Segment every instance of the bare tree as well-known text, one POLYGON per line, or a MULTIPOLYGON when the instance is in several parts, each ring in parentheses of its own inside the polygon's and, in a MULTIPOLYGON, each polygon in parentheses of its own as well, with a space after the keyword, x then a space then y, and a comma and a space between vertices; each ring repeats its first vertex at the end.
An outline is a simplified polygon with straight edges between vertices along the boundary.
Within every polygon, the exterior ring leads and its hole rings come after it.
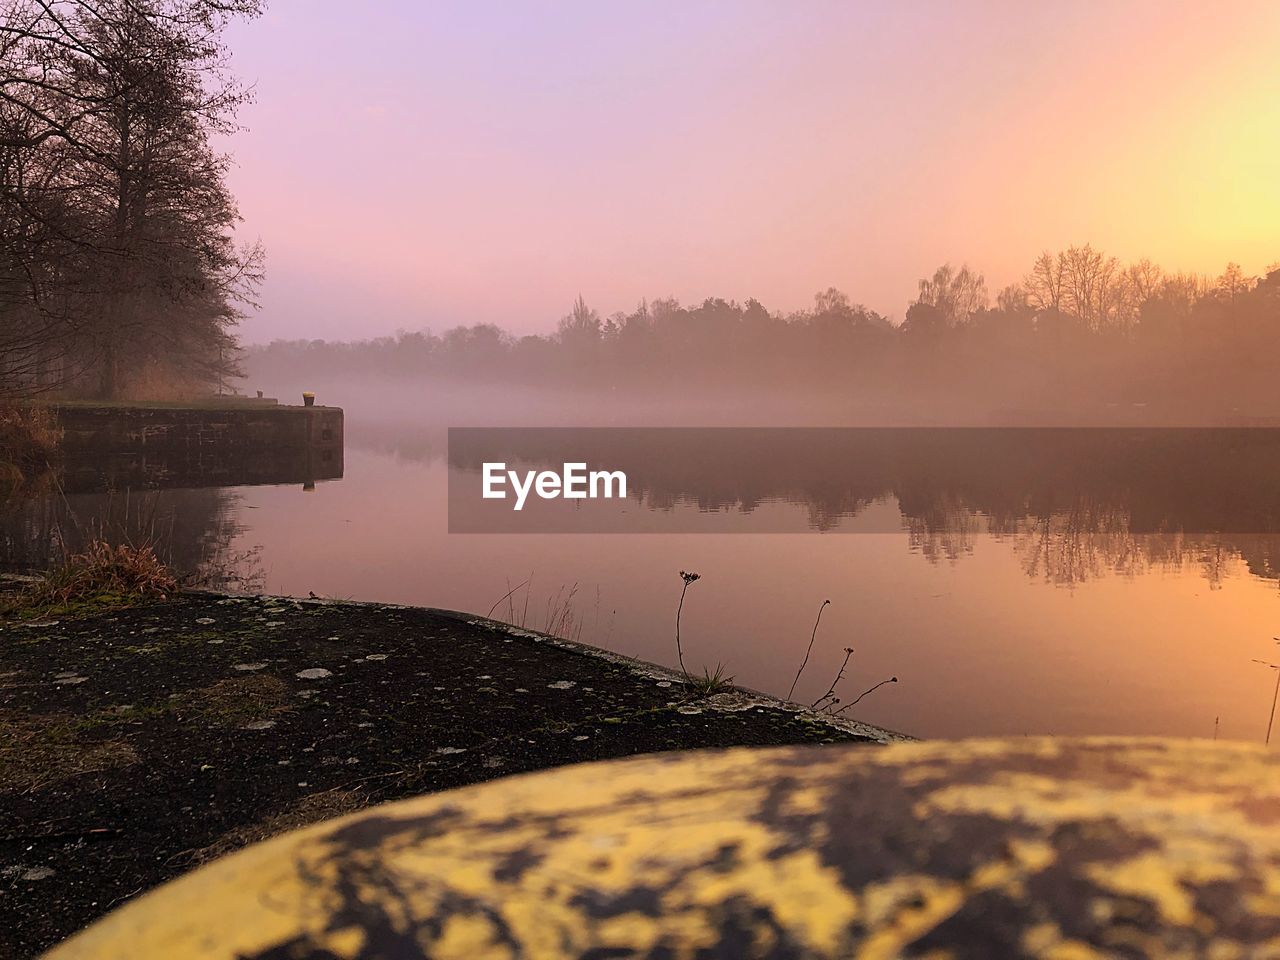
POLYGON ((945 327, 958 327, 967 324, 973 315, 987 306, 988 298, 984 277, 964 264, 957 272, 949 263, 938 268, 931 277, 919 280, 919 291, 915 303, 934 308, 945 327))
POLYGON ((1023 283, 1009 284, 1000 290, 997 296, 997 308, 1002 312, 1009 314, 1019 314, 1031 309, 1029 291, 1023 283))
POLYGON ((1064 308, 1091 330, 1101 330, 1111 325, 1119 298, 1117 282, 1120 272, 1119 264, 1116 258, 1104 255, 1088 244, 1078 247, 1074 245, 1059 255, 1064 283, 1064 308))
POLYGON ((1157 295, 1165 281, 1165 275, 1163 270, 1148 259, 1144 258, 1126 268, 1124 275, 1139 305, 1157 295))
POLYGON ((1056 256, 1045 250, 1036 260, 1031 271, 1022 281, 1027 292, 1028 302, 1038 311, 1058 314, 1062 310, 1065 290, 1065 282, 1062 255, 1056 256))
POLYGON ((239 215, 224 183, 229 159, 213 150, 210 137, 235 130, 235 110, 249 95, 229 74, 220 35, 231 17, 259 13, 256 0, 8 0, 0 24, 0 210, 15 228, 4 235, 3 273, 6 284, 0 304, 8 329, 33 330, 36 343, 23 353, 38 370, 11 367, 0 372, 10 387, 27 392, 96 370, 96 393, 114 397, 126 379, 161 367, 194 383, 215 383, 233 369, 235 352, 231 331, 261 277, 262 250, 236 248, 232 234, 239 215), (50 354, 58 358, 61 377, 46 376, 50 354))
POLYGON ((1215 282, 1215 289, 1222 301, 1227 306, 1228 316, 1234 317, 1237 303, 1241 296, 1249 290, 1254 281, 1246 276, 1239 264, 1233 262, 1228 264, 1223 273, 1215 282))

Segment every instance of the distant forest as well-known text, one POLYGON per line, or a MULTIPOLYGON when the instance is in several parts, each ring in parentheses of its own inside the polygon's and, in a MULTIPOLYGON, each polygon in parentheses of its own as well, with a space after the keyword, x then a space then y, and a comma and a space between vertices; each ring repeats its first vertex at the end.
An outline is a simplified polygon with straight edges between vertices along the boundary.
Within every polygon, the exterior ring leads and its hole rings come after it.
POLYGON ((929 415, 1006 414, 1028 416, 1092 409, 1202 421, 1206 417, 1280 416, 1280 264, 1260 278, 1246 276, 1235 263, 1215 278, 1168 272, 1145 260, 1127 266, 1087 245, 1039 256, 1021 281, 990 296, 981 273, 945 265, 920 281, 917 293, 897 325, 834 288, 816 294, 812 308, 788 314, 772 311, 754 299, 742 303, 712 297, 692 307, 667 298, 644 302, 631 312, 603 316, 579 297, 552 335, 514 336, 490 323, 355 342, 281 341, 250 349, 249 366, 256 376, 303 375, 336 382, 359 376, 496 383, 694 399, 711 391, 784 389, 833 396, 871 412, 880 407, 917 409, 929 415))

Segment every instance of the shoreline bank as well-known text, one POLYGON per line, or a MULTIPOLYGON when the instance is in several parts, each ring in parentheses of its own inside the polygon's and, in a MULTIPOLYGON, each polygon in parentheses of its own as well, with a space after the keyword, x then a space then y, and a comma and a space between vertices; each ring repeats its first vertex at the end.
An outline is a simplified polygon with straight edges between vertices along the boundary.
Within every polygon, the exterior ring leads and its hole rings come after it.
POLYGON ((672 750, 737 746, 845 742, 881 743, 911 738, 852 720, 837 720, 747 689, 699 696, 677 671, 472 615, 426 608, 315 599, 185 593, 167 601, 60 618, 0 624, 0 805, 5 825, 0 848, 0 954, 32 956, 136 895, 234 849, 286 830, 379 803, 565 764, 672 750))

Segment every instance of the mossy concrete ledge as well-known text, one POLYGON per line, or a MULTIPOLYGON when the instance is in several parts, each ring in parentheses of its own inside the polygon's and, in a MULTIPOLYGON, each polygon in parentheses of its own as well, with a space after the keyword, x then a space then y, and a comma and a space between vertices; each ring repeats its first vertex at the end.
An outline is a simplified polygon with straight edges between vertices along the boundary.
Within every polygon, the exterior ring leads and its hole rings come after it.
POLYGON ((97 611, 90 605, 0 626, 0 957, 31 958, 127 900, 221 855, 283 831, 379 803, 560 765, 693 748, 902 740, 898 734, 854 721, 836 721, 749 690, 702 697, 674 671, 471 615, 439 610, 325 600, 185 594, 166 602, 97 611))
POLYGON ((293 406, 260 401, 211 400, 203 403, 181 404, 158 403, 140 404, 56 403, 50 407, 63 432, 63 444, 71 455, 142 453, 188 453, 197 450, 222 454, 249 454, 268 449, 343 449, 344 414, 342 408, 321 406, 293 406))

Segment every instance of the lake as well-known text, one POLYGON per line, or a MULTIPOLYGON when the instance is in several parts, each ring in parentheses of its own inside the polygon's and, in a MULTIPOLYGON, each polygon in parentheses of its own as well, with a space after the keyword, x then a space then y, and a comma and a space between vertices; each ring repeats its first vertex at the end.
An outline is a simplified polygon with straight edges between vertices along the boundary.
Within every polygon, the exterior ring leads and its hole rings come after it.
MULTIPOLYGON (((491 615, 637 657, 675 666, 675 621, 684 570, 701 574, 685 595, 680 630, 688 667, 724 665, 741 685, 785 696, 805 655, 821 604, 827 600, 807 667, 796 685, 796 699, 811 703, 826 691, 850 646, 854 651, 839 689, 844 702, 886 677, 900 678, 867 696, 848 716, 924 737, 1006 734, 1153 734, 1261 740, 1266 730, 1275 674, 1253 659, 1280 660, 1280 528, 1267 450, 1220 470, 1220 457, 1163 449, 1132 469, 1092 449, 1043 471, 1045 452, 1020 440, 999 452, 964 441, 972 453, 930 458, 938 443, 841 448, 841 440, 805 438, 748 479, 726 484, 728 473, 680 459, 633 458, 640 485, 605 529, 637 532, 547 532, 574 528, 572 513, 533 532, 450 533, 450 492, 479 476, 473 450, 450 449, 443 432, 349 416, 342 478, 271 484, 190 485, 147 492, 85 489, 30 501, 3 517, 4 561, 10 567, 40 566, 62 540, 72 547, 94 533, 115 528, 154 539, 178 567, 212 569, 225 587, 451 608, 491 615), (1084 493, 1059 478, 1091 477, 1084 493), (1169 466, 1183 462, 1205 464, 1198 472, 1169 466)), ((712 458, 718 464, 747 459, 759 440, 740 436, 712 458)), ((688 449, 709 449, 703 437, 691 436, 688 449)))

